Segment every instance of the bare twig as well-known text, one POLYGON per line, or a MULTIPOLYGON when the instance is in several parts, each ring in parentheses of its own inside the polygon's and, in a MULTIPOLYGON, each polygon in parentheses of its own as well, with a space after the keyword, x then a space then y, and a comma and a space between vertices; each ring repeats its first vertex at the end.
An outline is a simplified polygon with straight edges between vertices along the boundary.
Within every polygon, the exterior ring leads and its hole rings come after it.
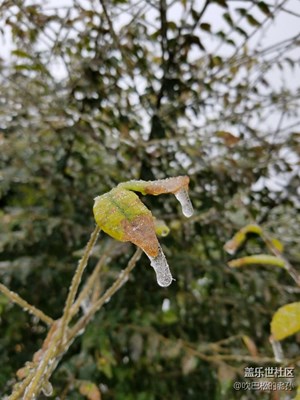
POLYGON ((64 311, 62 319, 62 323, 61 328, 63 334, 72 316, 71 309, 75 299, 79 285, 80 285, 81 279, 89 258, 91 252, 94 246, 100 231, 100 227, 96 226, 91 236, 86 248, 83 256, 80 261, 71 283, 67 299, 65 305, 64 311))
POLYGON ((130 273, 134 268, 142 253, 141 249, 138 248, 128 263, 127 267, 121 272, 116 280, 109 289, 107 289, 105 293, 92 305, 88 311, 75 325, 70 331, 68 335, 68 340, 71 340, 82 331, 97 311, 122 287, 127 280, 130 273))
MULTIPOLYGON (((69 348, 78 334, 82 332, 95 314, 109 299, 114 294, 120 289, 127 280, 130 273, 135 266, 142 253, 140 249, 137 250, 129 261, 127 266, 111 286, 104 294, 101 298, 96 300, 88 311, 75 325, 71 330, 67 331, 67 336, 64 338, 68 324, 73 315, 78 311, 80 304, 74 301, 81 279, 82 275, 92 249, 98 236, 100 229, 96 227, 86 247, 84 255, 79 264, 72 281, 62 319, 54 322, 57 324, 52 334, 48 335, 41 350, 42 355, 38 362, 33 361, 33 365, 32 369, 23 381, 15 387, 12 394, 8 398, 8 400, 17 400, 21 398, 24 400, 32 400, 42 389, 47 382, 57 365, 62 356, 69 348)), ((84 300, 86 295, 92 287, 91 280, 91 276, 78 299, 84 300)), ((105 258, 101 257, 94 271, 94 277, 98 274, 105 258)))
POLYGON ((109 246, 109 248, 104 253, 99 260, 94 269, 92 273, 89 277, 85 285, 81 291, 78 297, 72 306, 70 312, 71 316, 75 315, 79 309, 82 303, 86 298, 93 287, 97 281, 97 278, 100 272, 102 267, 106 260, 108 256, 108 254, 111 250, 113 246, 109 246))
POLYGON ((0 291, 8 298, 14 303, 19 305, 23 310, 35 316, 44 322, 48 325, 53 325, 51 324, 55 321, 50 317, 48 316, 43 312, 34 306, 30 304, 25 300, 21 298, 18 294, 10 290, 4 285, 0 282, 0 291))

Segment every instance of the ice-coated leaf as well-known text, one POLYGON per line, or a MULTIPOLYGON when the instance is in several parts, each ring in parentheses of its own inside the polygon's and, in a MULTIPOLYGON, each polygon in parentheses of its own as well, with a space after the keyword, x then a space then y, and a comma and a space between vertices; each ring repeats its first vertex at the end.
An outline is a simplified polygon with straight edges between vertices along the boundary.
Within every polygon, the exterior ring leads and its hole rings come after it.
POLYGON ((120 184, 109 192, 95 198, 93 210, 96 222, 102 230, 114 238, 121 241, 130 241, 142 249, 148 256, 156 274, 158 284, 163 287, 169 286, 173 279, 167 261, 159 244, 156 235, 165 236, 169 233, 169 229, 163 221, 157 220, 153 217, 151 212, 140 200, 135 191, 145 194, 157 195, 170 193, 174 194, 181 205, 184 216, 190 217, 193 213, 193 208, 188 194, 189 176, 179 176, 155 181, 133 180, 120 184))
POLYGON ((156 195, 171 193, 175 193, 179 191, 179 190, 183 188, 188 189, 189 182, 190 180, 188 176, 177 176, 179 177, 174 177, 158 180, 153 181, 133 180, 119 184, 118 186, 125 189, 140 192, 145 195, 147 194, 156 195))
POLYGON ((159 246, 155 231, 154 219, 149 209, 142 203, 137 195, 131 191, 118 187, 101 196, 95 198, 95 202, 93 210, 95 219, 100 228, 105 232, 114 238, 121 241, 129 241, 135 244, 145 252, 153 257, 157 256, 159 246))
POLYGON ((230 261, 228 264, 231 267, 240 267, 248 265, 259 264, 264 264, 285 268, 285 261, 277 257, 268 255, 266 254, 259 254, 261 255, 256 255, 248 256, 230 261))
POLYGON ((295 303, 290 303, 283 306, 278 309, 274 315, 271 322, 271 331, 273 336, 275 340, 281 340, 300 331, 300 302, 293 302, 295 303))
POLYGON ((129 190, 136 191, 140 192, 145 195, 148 194, 155 195, 166 194, 170 193, 174 194, 177 199, 181 205, 183 214, 187 217, 190 217, 193 213, 193 207, 190 200, 188 193, 188 188, 190 180, 188 176, 180 176, 154 181, 150 181, 134 180, 119 184, 119 187, 129 190))

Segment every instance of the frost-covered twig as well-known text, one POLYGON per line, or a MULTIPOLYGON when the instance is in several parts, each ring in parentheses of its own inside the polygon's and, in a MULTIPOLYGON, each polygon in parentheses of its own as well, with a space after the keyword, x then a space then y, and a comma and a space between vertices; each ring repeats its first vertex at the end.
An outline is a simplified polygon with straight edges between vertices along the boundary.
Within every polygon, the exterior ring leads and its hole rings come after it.
POLYGON ((97 311, 120 289, 127 280, 130 273, 132 271, 140 257, 141 257, 142 253, 141 249, 138 248, 128 263, 127 267, 122 271, 120 273, 117 279, 95 303, 91 305, 90 309, 87 312, 74 326, 70 331, 68 336, 69 340, 73 338, 81 332, 85 327, 97 311))
POLYGON ((48 370, 56 364, 56 360, 57 352, 59 346, 58 345, 63 335, 63 332, 60 328, 57 333, 54 337, 48 349, 43 356, 40 362, 36 368, 32 379, 30 383, 26 389, 24 393, 23 400, 31 400, 36 398, 36 396, 40 391, 43 386, 47 381, 44 373, 50 372, 48 370))
POLYGON ((23 310, 35 316, 44 322, 48 325, 53 325, 51 324, 55 321, 50 317, 45 314, 45 313, 38 309, 34 306, 30 304, 25 300, 21 298, 18 294, 10 290, 4 285, 0 282, 0 291, 14 303, 19 305, 23 310))
MULTIPOLYGON (((102 297, 97 300, 83 317, 75 324, 73 328, 68 331, 66 339, 64 337, 64 331, 62 328, 63 319, 55 321, 56 327, 51 335, 50 332, 44 342, 41 358, 35 364, 26 377, 21 383, 17 384, 12 394, 6 400, 17 400, 21 398, 24 400, 31 400, 37 396, 44 386, 48 384, 48 380, 62 356, 66 353, 72 343, 78 334, 82 332, 88 324, 94 315, 105 303, 108 299, 120 289, 127 280, 130 273, 143 252, 138 248, 129 261, 127 266, 119 275, 113 284, 107 290, 102 297)), ((86 249, 86 253, 91 251, 91 243, 95 243, 98 233, 95 229, 92 235, 88 245, 86 249)), ((98 271, 101 264, 101 258, 98 264, 98 271)), ((69 317, 72 315, 69 308, 69 317)), ((79 308, 78 306, 77 313, 79 308)))
POLYGON ((64 334, 64 332, 66 327, 71 319, 72 315, 70 311, 75 299, 79 285, 80 285, 81 279, 89 258, 91 252, 94 246, 100 231, 100 227, 96 226, 93 232, 87 245, 83 256, 79 263, 76 271, 73 277, 68 294, 62 318, 62 322, 61 329, 64 334))
POLYGON ((71 308, 70 312, 71 316, 75 315, 79 309, 81 307, 82 303, 88 295, 90 291, 91 291, 97 280, 97 278, 105 261, 106 261, 108 254, 110 251, 112 246, 110 246, 104 253, 99 260, 96 265, 92 273, 89 277, 86 283, 71 308))
POLYGON ((178 348, 182 350, 186 353, 190 355, 198 358, 209 363, 220 363, 220 361, 244 362, 250 363, 263 364, 274 363, 274 359, 270 357, 265 357, 235 354, 227 354, 221 353, 222 348, 219 348, 220 344, 227 344, 238 339, 243 335, 237 335, 233 336, 214 343, 206 343, 201 346, 201 349, 194 344, 183 340, 182 339, 170 338, 164 336, 151 327, 139 326, 132 324, 126 326, 126 328, 132 329, 139 332, 149 335, 154 336, 162 343, 166 345, 178 345, 178 348))

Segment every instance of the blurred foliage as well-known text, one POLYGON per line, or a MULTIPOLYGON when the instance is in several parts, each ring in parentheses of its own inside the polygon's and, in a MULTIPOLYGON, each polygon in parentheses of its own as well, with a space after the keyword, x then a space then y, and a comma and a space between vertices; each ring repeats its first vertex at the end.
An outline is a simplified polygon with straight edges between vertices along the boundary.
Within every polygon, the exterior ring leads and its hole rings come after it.
MULTIPOLYGON (((0 5, 1 31, 11 36, 13 50, 9 60, 0 58, 0 158, 1 168, 0 191, 0 277, 0 281, 55 319, 60 317, 75 265, 94 225, 92 211, 93 199, 121 182, 133 179, 158 179, 179 175, 189 175, 191 179, 191 197, 196 213, 188 222, 181 216, 176 200, 168 196, 144 199, 156 217, 167 222, 171 234, 161 241, 176 281, 167 290, 158 287, 148 261, 144 256, 123 289, 99 313, 83 336, 75 342, 53 376, 54 394, 61 399, 99 398, 121 400, 192 399, 241 399, 271 399, 272 393, 233 391, 231 382, 243 379, 243 367, 262 363, 259 357, 273 357, 269 338, 271 317, 280 306, 298 300, 299 291, 283 269, 230 269, 223 246, 236 231, 248 224, 257 223, 283 243, 286 256, 297 269, 300 261, 299 164, 299 85, 290 90, 284 83, 270 80, 270 72, 284 76, 299 68, 293 49, 299 44, 299 35, 265 47, 258 38, 278 16, 286 12, 285 2, 231 2, 226 0, 196 1, 191 0, 159 1, 115 0, 69 1, 58 7, 39 1, 5 0, 0 5), (254 357, 242 337, 247 337, 256 348, 258 357, 254 357)), ((0 295, 0 396, 8 393, 15 380, 15 373, 42 344, 47 328, 0 295)), ((111 249, 101 280, 103 289, 126 264, 133 249, 128 244, 111 249)), ((237 257, 266 252, 264 244, 250 235, 237 257)), ((284 355, 292 360, 299 352, 299 340, 297 336, 283 342, 284 355)), ((88 273, 112 240, 103 234, 88 268, 88 273)))

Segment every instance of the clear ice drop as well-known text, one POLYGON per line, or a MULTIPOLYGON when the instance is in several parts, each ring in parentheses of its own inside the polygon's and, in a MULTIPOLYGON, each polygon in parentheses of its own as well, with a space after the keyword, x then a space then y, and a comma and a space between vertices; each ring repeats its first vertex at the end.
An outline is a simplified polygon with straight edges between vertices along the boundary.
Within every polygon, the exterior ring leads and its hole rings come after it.
POLYGON ((284 360, 284 356, 282 348, 281 343, 272 338, 270 341, 272 346, 273 354, 274 352, 274 357, 276 362, 282 362, 284 360))
POLYGON ((180 202, 184 216, 189 217, 191 217, 193 214, 194 210, 187 191, 185 188, 181 189, 177 192, 175 194, 176 199, 180 202))
POLYGON ((166 287, 170 285, 173 279, 165 256, 163 252, 161 247, 159 245, 159 249, 158 254, 156 257, 152 257, 147 254, 147 255, 150 260, 151 265, 155 271, 158 285, 163 286, 161 287, 166 287))

